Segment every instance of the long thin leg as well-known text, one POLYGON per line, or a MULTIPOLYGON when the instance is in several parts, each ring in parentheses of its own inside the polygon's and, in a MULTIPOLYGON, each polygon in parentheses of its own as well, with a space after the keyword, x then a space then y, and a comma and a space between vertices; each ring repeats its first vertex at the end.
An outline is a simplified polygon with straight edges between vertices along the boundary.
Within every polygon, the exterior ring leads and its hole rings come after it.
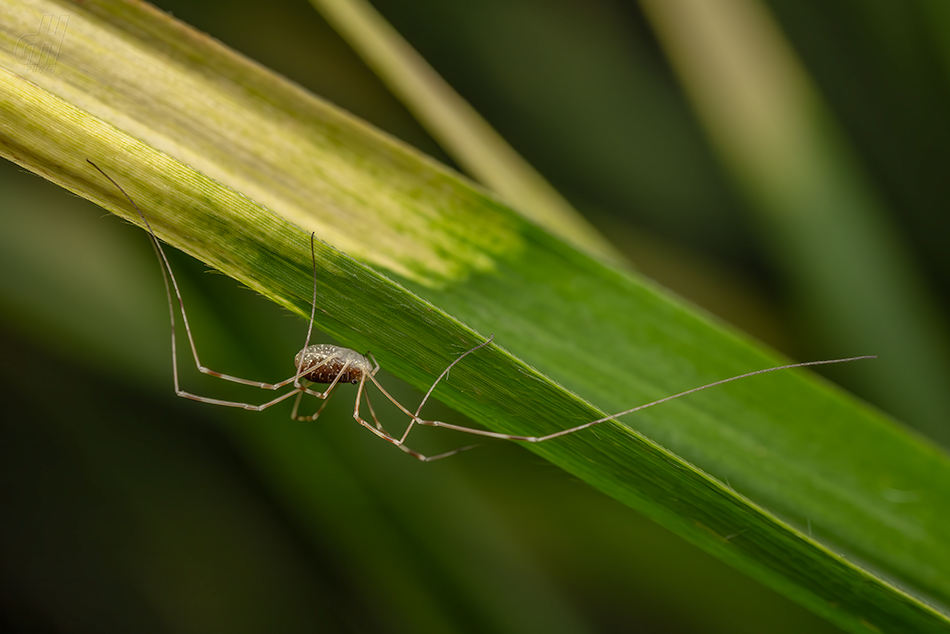
MULTIPOLYGON (((324 400, 324 402, 315 414, 307 416, 298 416, 297 413, 300 400, 296 401, 291 417, 295 420, 302 421, 312 421, 317 419, 328 403, 332 390, 336 387, 342 376, 344 376, 351 362, 347 361, 336 375, 325 391, 321 393, 305 389, 301 385, 301 397, 305 392, 324 400)), ((326 360, 314 367, 314 370, 327 361, 326 360)), ((312 370, 308 367, 307 371, 308 373, 312 370)))
POLYGON ((179 389, 175 336, 176 326, 171 292, 173 288, 182 315, 182 319, 197 368, 202 373, 233 382, 271 390, 279 389, 295 380, 296 376, 275 384, 245 379, 218 372, 201 364, 197 349, 190 328, 179 287, 169 262, 151 226, 143 212, 119 184, 90 160, 86 160, 116 187, 130 203, 142 219, 149 233, 152 244, 160 263, 169 306, 172 333, 173 371, 176 393, 179 389))
MULTIPOLYGON (((320 366, 302 367, 302 360, 293 376, 274 384, 246 379, 218 372, 201 364, 179 287, 169 262, 154 231, 143 212, 120 185, 88 158, 88 163, 117 188, 139 214, 148 231, 153 248, 159 260, 169 308, 174 389, 178 396, 206 403, 255 411, 262 411, 297 394, 292 416, 299 420, 316 420, 344 371, 339 372, 325 392, 315 391, 301 384, 300 379, 320 366), (199 372, 236 383, 275 391, 293 382, 293 390, 260 405, 211 398, 193 394, 180 389, 177 360, 176 327, 172 289, 177 301, 194 361, 199 372), (315 396, 325 401, 314 415, 302 417, 296 416, 303 394, 315 396)), ((415 413, 411 413, 384 389, 374 377, 380 366, 375 362, 372 372, 362 374, 354 407, 354 418, 363 426, 417 459, 427 462, 450 456, 474 447, 468 446, 430 457, 410 449, 403 444, 415 424, 445 428, 491 438, 537 443, 568 435, 610 420, 697 392, 737 380, 765 373, 779 370, 876 358, 871 356, 799 363, 760 370, 714 382, 623 411, 616 414, 543 436, 527 436, 511 435, 419 418, 421 410, 443 378, 447 377, 451 369, 466 356, 491 342, 491 338, 460 355, 439 376, 425 395, 415 413), (376 426, 371 425, 360 416, 359 410, 367 376, 382 394, 410 418, 410 422, 399 440, 389 434, 378 420, 367 393, 365 398, 376 426)), ((313 291, 311 315, 304 347, 308 347, 312 333, 316 307, 317 284, 314 233, 311 237, 311 250, 313 269, 313 291)))
MULTIPOLYGON (((217 399, 193 394, 184 390, 176 389, 176 394, 181 397, 199 402, 222 406, 239 408, 251 411, 261 411, 290 397, 295 394, 301 395, 306 394, 322 399, 327 399, 336 381, 326 391, 322 392, 315 391, 301 385, 278 397, 261 405, 257 405, 241 402, 217 399)), ((298 381, 300 377, 318 368, 328 361, 324 361, 315 366, 311 366, 304 370, 299 371, 296 375, 283 381, 282 385, 298 381)))
POLYGON ((378 418, 372 405, 368 389, 365 392, 365 397, 368 408, 374 421, 376 427, 381 430, 384 429, 378 418))
POLYGON ((444 428, 491 438, 535 443, 542 442, 571 434, 608 421, 701 391, 727 383, 761 374, 782 370, 811 366, 840 363, 868 359, 875 359, 877 356, 870 355, 849 358, 798 363, 759 370, 717 381, 694 388, 619 412, 615 414, 573 427, 542 436, 522 436, 499 433, 436 421, 417 419, 413 422, 423 425, 444 428))
MULTIPOLYGON (((315 237, 315 233, 311 232, 310 242, 312 262, 312 278, 313 282, 312 295, 312 305, 311 314, 304 346, 301 350, 305 350, 309 347, 309 343, 311 338, 316 309, 317 291, 317 268, 315 256, 315 249, 314 245, 315 237)), ((301 374, 301 367, 298 365, 298 375, 294 382, 295 387, 300 387, 299 378, 301 374)), ((328 394, 332 386, 323 393, 328 394)), ((304 360, 301 359, 301 366, 304 360)))
MULTIPOLYGON (((410 423, 400 439, 393 439, 394 444, 402 446, 405 439, 414 424, 432 424, 434 421, 425 422, 416 415, 411 412, 390 394, 378 381, 375 377, 376 370, 378 370, 378 363, 373 372, 364 374, 361 380, 356 404, 357 416, 359 405, 359 395, 363 392, 365 380, 367 376, 380 392, 403 413, 410 417, 410 423)), ((462 354, 449 365, 437 379, 424 398, 417 411, 421 410, 426 401, 433 391, 435 387, 448 373, 451 368, 467 355, 479 349, 492 341, 493 336, 484 342, 462 354)), ((356 419, 362 422, 361 418, 356 419)), ((380 430, 383 427, 379 425, 380 430)))
MULTIPOLYGON (((478 445, 473 445, 459 448, 448 452, 432 456, 427 456, 408 447, 402 443, 402 441, 392 436, 380 425, 377 427, 363 419, 360 415, 360 404, 364 391, 366 376, 369 376, 372 380, 372 375, 364 375, 359 384, 355 401, 353 417, 358 423, 369 430, 377 436, 396 446, 404 452, 422 462, 430 462, 451 456, 476 447, 478 445)), ((386 395, 404 411, 407 411, 392 398, 388 394, 386 395)), ((378 386, 379 384, 374 380, 373 382, 378 386)))
POLYGON ((299 390, 297 399, 295 401, 291 415, 291 419, 298 421, 311 422, 317 419, 329 402, 329 390, 327 390, 327 395, 317 412, 311 415, 298 415, 298 410, 301 399, 305 392, 299 390))
MULTIPOLYGON (((261 389, 276 390, 293 383, 297 390, 305 389, 299 382, 304 373, 299 367, 294 376, 274 384, 240 378, 215 371, 201 364, 194 339, 192 335, 180 290, 169 262, 154 231, 143 212, 120 185, 93 162, 87 158, 88 163, 119 190, 141 217, 148 231, 153 248, 159 260, 168 302, 171 328, 171 341, 174 389, 178 396, 201 402, 256 411, 265 409, 289 397, 293 391, 261 405, 256 405, 232 401, 208 398, 182 390, 180 386, 177 360, 176 323, 172 292, 173 288, 181 313, 183 323, 197 369, 202 373, 236 383, 257 387, 261 389)), ((316 268, 312 234, 311 239, 312 257, 316 268)), ((317 395, 321 393, 306 389, 308 394, 317 395)), ((314 295, 316 292, 316 281, 314 276, 314 295)), ((307 342, 311 336, 308 329, 307 342)), ((311 330, 313 319, 313 312, 311 318, 311 330)), ((315 312, 315 296, 313 309, 315 312)), ((307 373, 313 369, 308 367, 307 373)))
POLYGON ((493 341, 493 333, 486 341, 472 348, 458 356, 453 362, 448 365, 431 386, 420 403, 415 413, 411 416, 411 420, 409 424, 401 437, 400 442, 404 442, 412 429, 416 421, 420 420, 419 416, 424 406, 434 391, 436 387, 443 379, 448 377, 450 370, 465 357, 470 354, 489 344, 493 341))
POLYGON ((300 403, 304 392, 298 390, 297 396, 294 402, 293 408, 291 414, 291 419, 298 420, 298 412, 300 403))
MULTIPOLYGON (((376 429, 384 433, 391 438, 396 438, 386 430, 376 415, 371 402, 368 389, 363 389, 362 395, 371 413, 373 420, 376 429)), ((357 404, 357 414, 359 411, 359 404, 357 404)))

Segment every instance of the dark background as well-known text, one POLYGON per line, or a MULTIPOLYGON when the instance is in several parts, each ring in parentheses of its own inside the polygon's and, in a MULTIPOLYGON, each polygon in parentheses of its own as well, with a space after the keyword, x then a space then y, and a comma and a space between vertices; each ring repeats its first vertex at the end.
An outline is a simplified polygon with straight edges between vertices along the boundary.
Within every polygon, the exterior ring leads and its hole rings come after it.
MULTIPOLYGON (((341 390, 320 421, 306 425, 288 421, 288 407, 253 415, 179 400, 171 392, 166 311, 158 267, 142 233, 13 165, 0 165, 0 308, 0 482, 0 627, 22 632, 499 631, 791 632, 832 630, 822 621, 517 447, 502 443, 430 466, 417 464, 352 424, 352 393, 341 390)), ((445 78, 644 272, 795 358, 834 356, 803 318, 749 208, 709 144, 637 4, 606 0, 426 1, 376 2, 376 6, 445 78)), ((950 280, 947 235, 950 129, 950 14, 942 24, 934 2, 774 1, 768 5, 817 86, 892 223, 894 239, 906 249, 944 336, 950 280)), ((162 8, 442 161, 453 163, 306 2, 290 1, 160 2, 162 8)), ((186 257, 172 254, 205 363, 225 372, 268 381, 287 376, 307 325, 186 257)), ((194 392, 253 400, 262 398, 185 373, 194 392)), ((383 375, 404 403, 420 396, 383 375)), ((876 393, 854 379, 848 386, 873 403, 876 393)), ((460 420, 435 404, 431 416, 460 420)))

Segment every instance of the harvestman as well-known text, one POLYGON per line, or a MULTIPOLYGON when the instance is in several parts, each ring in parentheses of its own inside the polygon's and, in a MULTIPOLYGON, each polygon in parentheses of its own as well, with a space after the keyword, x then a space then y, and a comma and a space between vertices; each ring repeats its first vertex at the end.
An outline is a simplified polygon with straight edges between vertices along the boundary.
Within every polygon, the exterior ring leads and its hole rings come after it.
POLYGON ((445 368, 426 393, 414 415, 385 390, 375 377, 381 367, 370 353, 364 355, 348 348, 327 344, 310 345, 317 300, 316 268, 314 234, 310 234, 314 281, 311 315, 304 347, 295 357, 296 374, 276 384, 254 381, 217 372, 201 364, 190 328, 181 294, 169 262, 150 224, 142 211, 120 185, 93 162, 86 160, 118 189, 142 218, 161 266, 170 311, 174 390, 178 396, 205 403, 254 411, 261 411, 296 395, 291 417, 295 420, 312 421, 318 418, 337 384, 341 382, 358 385, 353 417, 361 425, 420 461, 429 462, 454 455, 478 445, 467 446, 433 456, 426 456, 406 446, 405 441, 415 424, 444 428, 489 438, 537 443, 568 435, 610 420, 691 394, 737 380, 769 372, 808 366, 840 363, 877 357, 865 356, 798 363, 763 369, 724 379, 643 404, 615 414, 543 436, 523 436, 504 434, 437 421, 420 419, 419 414, 438 384, 464 357, 491 343, 492 337, 460 355, 445 368), (293 390, 260 405, 205 397, 182 390, 179 383, 177 359, 175 311, 171 293, 172 288, 178 301, 183 323, 198 372, 233 382, 268 390, 278 390, 292 384, 293 390), (373 383, 385 397, 411 419, 403 434, 397 438, 386 431, 378 420, 365 387, 367 379, 373 383), (298 415, 299 406, 304 393, 325 401, 313 415, 298 415), (364 396, 373 420, 372 425, 360 416, 360 404, 364 396), (309 388, 300 381, 329 385, 322 393, 309 388))

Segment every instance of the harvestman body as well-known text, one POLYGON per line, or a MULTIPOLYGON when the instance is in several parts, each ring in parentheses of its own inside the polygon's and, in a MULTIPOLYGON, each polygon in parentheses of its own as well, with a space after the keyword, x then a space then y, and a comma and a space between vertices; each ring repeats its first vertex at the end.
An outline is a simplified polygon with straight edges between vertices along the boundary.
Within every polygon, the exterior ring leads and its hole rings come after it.
POLYGON ((607 421, 700 391, 741 379, 764 373, 800 367, 839 363, 877 357, 867 356, 799 363, 759 370, 710 383, 577 426, 542 436, 519 436, 499 433, 420 418, 419 414, 440 381, 447 376, 450 370, 466 356, 491 343, 492 337, 458 356, 437 378, 425 395, 415 413, 410 412, 383 388, 375 377, 380 367, 371 354, 363 355, 351 349, 327 344, 310 345, 316 306, 316 263, 314 251, 314 235, 310 234, 314 281, 311 316, 304 347, 295 357, 296 374, 276 384, 254 381, 217 372, 202 365, 190 329, 181 294, 168 260, 146 216, 121 186, 88 158, 88 163, 114 185, 130 203, 143 220, 160 263, 169 304, 174 388, 178 396, 205 403, 256 411, 261 411, 296 395, 291 417, 296 420, 311 421, 318 419, 338 383, 350 383, 358 385, 353 417, 361 425, 420 461, 429 462, 460 453, 476 446, 472 445, 432 456, 426 456, 405 446, 405 441, 415 424, 449 429, 489 438, 537 443, 568 435, 607 421), (202 373, 229 381, 268 390, 278 390, 292 384, 290 391, 260 405, 204 397, 182 390, 179 384, 175 330, 175 313, 171 293, 173 289, 177 299, 189 344, 198 370, 202 373), (410 418, 409 425, 398 439, 386 431, 378 420, 365 388, 367 380, 373 383, 387 399, 410 418), (313 415, 298 415, 299 406, 304 393, 325 401, 313 415), (360 416, 360 404, 364 396, 373 420, 372 425, 360 416), (314 390, 301 382, 329 385, 323 392, 314 390))

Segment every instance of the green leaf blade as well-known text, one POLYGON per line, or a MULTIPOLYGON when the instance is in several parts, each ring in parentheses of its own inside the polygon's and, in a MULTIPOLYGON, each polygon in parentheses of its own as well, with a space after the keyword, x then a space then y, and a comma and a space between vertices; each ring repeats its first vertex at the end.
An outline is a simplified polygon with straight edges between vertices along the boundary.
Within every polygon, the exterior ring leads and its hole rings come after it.
MULTIPOLYGON (((186 118, 170 120, 163 109, 136 111, 132 126, 105 109, 73 103, 69 86, 82 72, 99 78, 102 104, 132 60, 93 56, 39 85, 6 68, 0 77, 3 154, 136 222, 124 198, 84 163, 89 157, 124 186, 149 216, 161 237, 299 314, 309 315, 311 288, 309 230, 345 249, 318 245, 318 326, 348 346, 372 350, 384 367, 420 387, 426 387, 454 357, 494 333, 496 343, 465 359, 436 396, 494 430, 528 435, 554 431, 708 382, 783 363, 779 358, 642 280, 592 260, 525 221, 464 180, 201 38, 175 40, 165 61, 158 50, 133 77, 169 77, 168 83, 143 81, 131 90, 144 105, 168 97, 181 59, 202 59, 241 82, 237 103, 248 109, 247 120, 263 125, 257 115, 275 107, 265 135, 246 140, 240 108, 231 113, 236 135, 217 106, 222 80, 215 75, 203 91, 188 89, 174 96, 186 118), (199 128, 208 136, 180 157, 169 142, 199 128)), ((948 618, 925 603, 929 600, 945 613, 950 593, 950 546, 945 528, 950 517, 950 464, 944 454, 806 372, 786 372, 739 382, 530 449, 848 629, 945 631, 948 618), (892 491, 915 493, 915 503, 895 502, 892 491), (843 441, 862 451, 835 451, 843 441)), ((106 28, 90 18, 88 36, 102 56, 120 20, 106 28)))

